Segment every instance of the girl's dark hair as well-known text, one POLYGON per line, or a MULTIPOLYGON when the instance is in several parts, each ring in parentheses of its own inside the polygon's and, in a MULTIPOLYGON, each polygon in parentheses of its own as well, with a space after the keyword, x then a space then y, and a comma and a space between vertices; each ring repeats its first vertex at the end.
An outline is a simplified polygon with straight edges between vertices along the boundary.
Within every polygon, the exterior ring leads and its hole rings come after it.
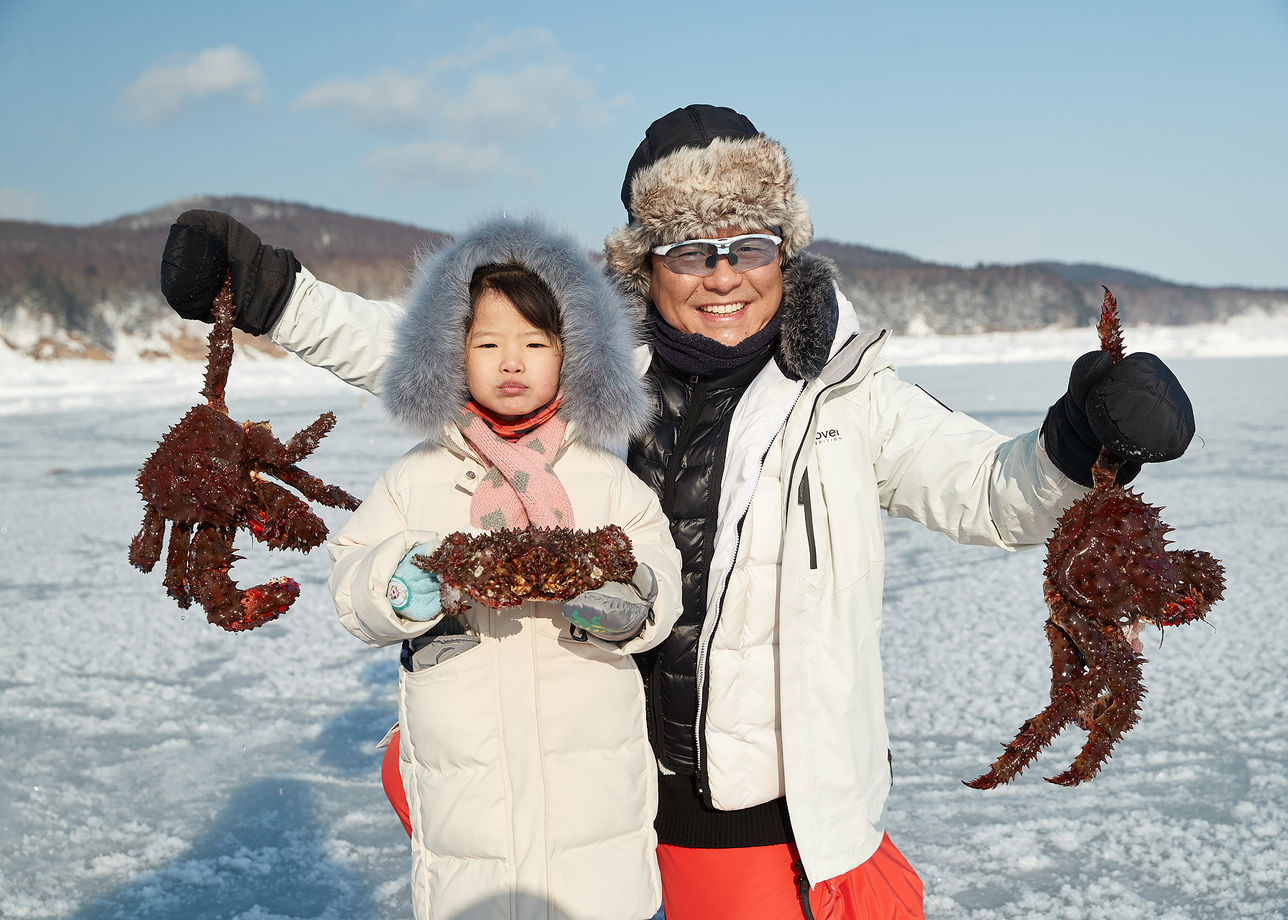
POLYGON ((541 278, 520 266, 511 264, 493 265, 480 266, 473 274, 469 289, 470 312, 467 322, 472 324, 475 307, 484 291, 491 290, 506 297, 529 323, 551 336, 558 338, 561 334, 561 325, 558 305, 553 293, 541 278))

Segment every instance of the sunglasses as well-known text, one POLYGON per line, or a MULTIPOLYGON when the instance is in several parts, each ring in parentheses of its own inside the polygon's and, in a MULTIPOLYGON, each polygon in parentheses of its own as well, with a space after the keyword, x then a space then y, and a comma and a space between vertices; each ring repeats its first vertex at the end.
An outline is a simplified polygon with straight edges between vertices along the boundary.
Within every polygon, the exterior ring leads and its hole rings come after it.
POLYGON ((663 264, 674 273, 706 276, 714 273, 720 255, 726 256, 731 267, 739 273, 767 265, 775 259, 782 240, 780 236, 765 233, 718 239, 696 239, 653 247, 651 251, 662 257, 663 264))

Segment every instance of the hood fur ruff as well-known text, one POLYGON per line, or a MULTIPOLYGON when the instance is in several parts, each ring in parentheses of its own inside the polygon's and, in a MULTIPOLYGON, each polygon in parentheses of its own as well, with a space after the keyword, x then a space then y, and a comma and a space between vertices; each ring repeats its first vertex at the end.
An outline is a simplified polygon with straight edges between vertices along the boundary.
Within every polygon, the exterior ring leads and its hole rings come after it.
POLYGON ((744 138, 715 138, 705 147, 682 147, 640 170, 631 180, 631 222, 609 235, 604 244, 609 267, 633 292, 648 296, 651 280, 650 251, 653 246, 696 238, 715 238, 722 227, 782 228, 782 255, 785 260, 808 245, 814 235, 806 201, 795 193, 795 179, 786 152, 779 143, 762 135, 744 138))
POLYGON ((446 425, 452 425, 469 396, 464 372, 464 348, 469 310, 469 284, 476 268, 489 264, 514 264, 533 272, 549 286, 558 304, 562 326, 561 415, 573 423, 568 437, 596 447, 617 449, 649 425, 653 405, 633 367, 633 352, 640 342, 635 313, 626 306, 622 296, 571 239, 555 233, 539 220, 496 219, 482 224, 439 251, 420 258, 406 312, 395 334, 395 352, 385 373, 385 405, 394 421, 426 438, 439 439, 446 425))

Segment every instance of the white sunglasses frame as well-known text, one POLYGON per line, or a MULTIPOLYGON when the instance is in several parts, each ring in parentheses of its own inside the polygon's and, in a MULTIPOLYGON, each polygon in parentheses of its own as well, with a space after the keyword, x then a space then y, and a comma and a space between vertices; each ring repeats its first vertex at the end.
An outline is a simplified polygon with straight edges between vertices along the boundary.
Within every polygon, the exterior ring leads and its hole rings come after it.
POLYGON ((720 255, 728 256, 733 244, 739 241, 749 239, 767 239, 773 241, 776 247, 781 245, 783 241, 779 235, 764 233, 757 233, 753 234, 742 234, 738 236, 718 239, 702 238, 689 239, 670 244, 659 245, 651 248, 652 253, 663 257, 672 250, 681 246, 699 243, 709 243, 715 245, 717 260, 720 255))

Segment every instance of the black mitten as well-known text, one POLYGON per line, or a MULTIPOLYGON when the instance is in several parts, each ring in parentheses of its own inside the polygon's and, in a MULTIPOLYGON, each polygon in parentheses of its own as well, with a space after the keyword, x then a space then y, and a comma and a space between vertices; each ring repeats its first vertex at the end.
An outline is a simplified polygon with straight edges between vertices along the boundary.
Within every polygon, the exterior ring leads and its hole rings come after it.
POLYGON ((1157 356, 1144 352, 1131 353, 1115 364, 1103 350, 1082 355, 1073 366, 1067 391, 1050 409, 1042 428, 1047 452, 1056 466, 1070 478, 1086 486, 1092 485, 1091 470, 1102 446, 1125 461, 1116 478, 1123 485, 1136 476, 1142 462, 1159 462, 1181 457, 1194 435, 1195 425, 1190 400, 1174 374, 1157 356))
POLYGON ((291 293, 300 264, 291 250, 263 246, 259 236, 225 213, 203 210, 188 210, 172 226, 162 256, 160 274, 162 292, 173 309, 184 318, 213 323, 212 302, 230 268, 235 311, 234 326, 257 336, 270 330, 283 311, 291 293))

